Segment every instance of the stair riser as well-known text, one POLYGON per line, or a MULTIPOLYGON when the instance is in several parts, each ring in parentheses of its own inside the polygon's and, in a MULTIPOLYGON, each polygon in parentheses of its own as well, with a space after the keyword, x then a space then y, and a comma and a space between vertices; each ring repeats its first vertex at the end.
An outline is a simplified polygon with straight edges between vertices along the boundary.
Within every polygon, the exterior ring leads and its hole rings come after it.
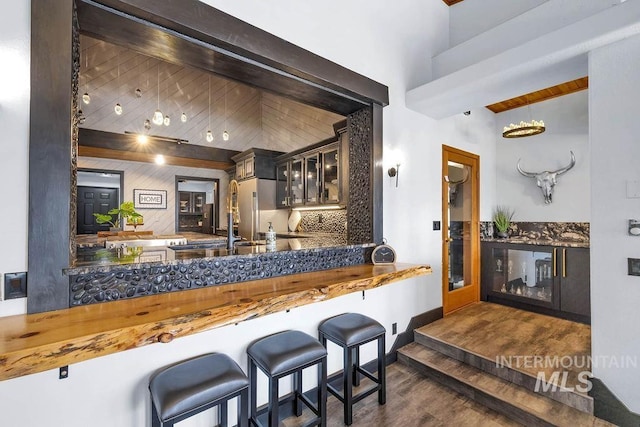
MULTIPOLYGON (((500 378, 525 388, 531 391, 535 391, 537 379, 527 374, 508 367, 497 366, 495 360, 491 360, 468 352, 462 349, 444 342, 416 332, 415 335, 415 341, 424 346, 461 362, 468 364, 500 378)), ((536 393, 550 398, 584 412, 593 414, 593 400, 583 395, 577 393, 555 390, 551 390, 545 391, 543 390, 536 393)))
POLYGON ((527 426, 540 427, 554 427, 554 425, 545 421, 525 410, 489 394, 470 385, 460 381, 440 371, 413 359, 400 352, 398 354, 398 361, 417 370, 424 375, 481 404, 504 415, 513 420, 527 426))

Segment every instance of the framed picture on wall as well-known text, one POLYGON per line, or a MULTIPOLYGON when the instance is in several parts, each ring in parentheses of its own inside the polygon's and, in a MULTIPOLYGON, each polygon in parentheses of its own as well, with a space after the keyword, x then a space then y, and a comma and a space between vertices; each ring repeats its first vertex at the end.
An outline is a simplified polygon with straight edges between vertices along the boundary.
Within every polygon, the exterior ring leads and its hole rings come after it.
POLYGON ((167 209, 167 190, 156 190, 138 189, 134 189, 134 207, 137 209, 167 209))

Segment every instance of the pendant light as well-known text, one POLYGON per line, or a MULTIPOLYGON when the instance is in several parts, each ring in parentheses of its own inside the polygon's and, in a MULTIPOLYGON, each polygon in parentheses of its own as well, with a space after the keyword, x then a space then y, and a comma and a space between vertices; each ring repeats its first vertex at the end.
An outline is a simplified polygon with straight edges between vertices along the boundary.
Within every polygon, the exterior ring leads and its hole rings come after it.
MULTIPOLYGON (((120 51, 118 51, 117 60, 117 77, 118 93, 121 93, 120 80, 120 51)), ((119 102, 115 104, 114 109, 116 115, 122 115, 123 111, 123 109, 120 103, 119 102)))
POLYGON ((183 112, 180 119, 182 123, 186 123, 187 121, 187 117, 186 113, 183 112))
POLYGON ((546 128, 544 122, 541 120, 539 121, 531 119, 531 112, 530 104, 528 100, 528 94, 525 95, 525 100, 527 104, 528 117, 532 120, 528 122, 524 121, 521 121, 517 124, 512 123, 508 126, 504 127, 502 136, 505 138, 518 138, 536 135, 545 132, 546 128))
POLYGON ((222 136, 224 141, 228 141, 230 137, 229 133, 227 130, 227 85, 228 81, 225 81, 225 96, 224 100, 225 106, 225 129, 223 132, 222 136))
POLYGON ((210 120, 211 122, 211 115, 210 111, 211 105, 210 81, 210 76, 208 76, 208 97, 209 101, 208 108, 208 114, 209 114, 208 118, 208 122, 209 124, 208 129, 206 133, 206 141, 209 142, 213 142, 214 139, 213 134, 211 131, 210 120))
POLYGON ((164 116, 160 109, 159 108, 159 63, 158 61, 157 68, 157 108, 155 112, 154 113, 152 120, 154 124, 158 125, 162 125, 164 122, 164 116))
POLYGON ((87 105, 90 104, 91 99, 89 94, 88 93, 88 78, 89 80, 88 71, 88 58, 87 51, 85 48, 85 91, 83 95, 82 94, 82 99, 83 103, 87 105))

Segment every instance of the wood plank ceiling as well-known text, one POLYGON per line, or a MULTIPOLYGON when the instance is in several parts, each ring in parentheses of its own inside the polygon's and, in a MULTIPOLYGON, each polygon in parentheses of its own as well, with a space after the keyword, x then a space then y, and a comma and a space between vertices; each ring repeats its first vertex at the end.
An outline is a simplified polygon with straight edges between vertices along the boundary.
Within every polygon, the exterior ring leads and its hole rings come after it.
POLYGON ((588 77, 583 77, 578 79, 562 83, 558 85, 531 92, 523 95, 486 106, 490 110, 495 113, 499 113, 529 105, 583 90, 588 89, 588 77))
POLYGON ((191 144, 241 151, 251 148, 260 148, 288 152, 334 136, 333 124, 342 120, 343 116, 313 107, 199 70, 162 61, 82 34, 79 86, 79 94, 88 93, 91 98, 89 105, 79 101, 85 119, 82 128, 122 134, 126 132, 145 133, 144 125, 145 119, 151 120, 155 110, 159 109, 171 118, 169 126, 151 124, 148 134, 184 140, 191 144), (210 129, 215 137, 213 142, 206 142, 206 132, 210 129), (120 116, 113 111, 117 102, 122 106, 123 112, 120 116), (222 136, 224 129, 230 133, 230 140, 224 141, 222 136), (187 114, 187 122, 181 122, 181 113, 187 114), (136 96, 136 89, 140 89, 141 96, 136 96))

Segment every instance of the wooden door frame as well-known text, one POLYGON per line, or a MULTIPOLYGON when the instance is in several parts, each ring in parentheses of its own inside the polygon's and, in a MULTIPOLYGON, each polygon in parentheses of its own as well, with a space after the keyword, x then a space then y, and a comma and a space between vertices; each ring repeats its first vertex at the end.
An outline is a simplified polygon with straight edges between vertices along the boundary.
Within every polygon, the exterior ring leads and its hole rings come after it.
POLYGON ((447 315, 467 305, 480 300, 480 232, 479 209, 480 191, 479 187, 480 165, 480 159, 479 155, 442 144, 442 171, 441 176, 442 196, 442 284, 443 314, 447 315), (447 272, 449 267, 448 244, 447 240, 449 228, 448 221, 448 209, 449 189, 443 177, 448 175, 448 164, 449 160, 461 162, 455 159, 461 157, 471 162, 470 184, 472 188, 472 194, 471 201, 472 205, 471 222, 471 275, 473 284, 450 292, 447 272))

